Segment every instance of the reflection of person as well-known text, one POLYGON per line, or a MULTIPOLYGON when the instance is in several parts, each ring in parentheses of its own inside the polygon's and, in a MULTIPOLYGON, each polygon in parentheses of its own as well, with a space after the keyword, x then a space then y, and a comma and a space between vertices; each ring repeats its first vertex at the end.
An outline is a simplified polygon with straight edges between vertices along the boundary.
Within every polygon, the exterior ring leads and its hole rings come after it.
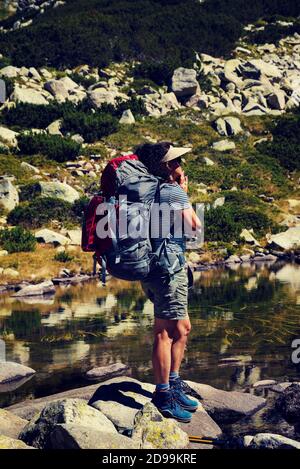
MULTIPOLYGON (((173 218, 171 223, 161 223, 158 217, 152 217, 151 223, 160 224, 160 238, 152 238, 153 249, 161 245, 163 239, 170 237, 165 249, 174 257, 174 253, 183 259, 182 268, 171 277, 165 276, 157 276, 141 283, 147 296, 154 304, 154 312, 155 316, 154 329, 155 338, 152 358, 156 388, 152 401, 165 416, 172 417, 180 421, 187 422, 191 420, 191 412, 197 409, 197 402, 189 398, 186 393, 190 388, 179 378, 179 370, 183 358, 188 335, 191 329, 191 325, 187 310, 188 306, 188 279, 184 257, 185 245, 184 230, 179 238, 174 236, 174 219, 179 215, 185 228, 189 228, 189 232, 200 228, 200 222, 190 203, 187 195, 188 187, 188 180, 181 166, 181 156, 192 149, 173 147, 168 141, 155 144, 144 144, 137 148, 135 153, 147 168, 149 172, 165 181, 160 190, 160 204, 167 204, 172 208, 173 218)), ((150 227, 153 233, 153 226, 150 227)))

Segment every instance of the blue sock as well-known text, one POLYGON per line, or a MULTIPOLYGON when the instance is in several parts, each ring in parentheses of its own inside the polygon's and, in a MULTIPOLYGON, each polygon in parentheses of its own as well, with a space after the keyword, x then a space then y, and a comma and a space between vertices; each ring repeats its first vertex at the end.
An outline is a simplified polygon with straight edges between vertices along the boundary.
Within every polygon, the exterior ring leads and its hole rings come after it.
POLYGON ((161 384, 157 384, 156 387, 156 392, 160 392, 169 390, 169 384, 167 383, 163 383, 161 384))
POLYGON ((170 373, 169 380, 172 381, 177 380, 175 379, 179 378, 179 373, 174 371, 171 371, 170 373))

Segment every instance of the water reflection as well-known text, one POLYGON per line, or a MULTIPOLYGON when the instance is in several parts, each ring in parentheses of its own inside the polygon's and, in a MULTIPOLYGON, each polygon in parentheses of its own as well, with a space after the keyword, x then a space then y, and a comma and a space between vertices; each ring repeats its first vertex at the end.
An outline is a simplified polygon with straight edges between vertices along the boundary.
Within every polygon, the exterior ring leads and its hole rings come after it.
MULTIPOLYGON (((104 287, 96 281, 82 285, 60 287, 52 298, 33 298, 25 302, 3 295, 0 300, 0 335, 6 342, 7 360, 20 362, 35 369, 37 373, 34 379, 15 392, 0 394, 0 405, 7 405, 26 396, 41 396, 85 384, 84 373, 92 367, 106 365, 119 361, 130 364, 134 377, 152 381, 151 362, 153 311, 152 305, 144 296, 139 284, 120 281, 113 279, 104 287)), ((225 389, 236 389, 250 385, 259 379, 272 378, 299 378, 299 367, 291 363, 291 341, 300 335, 300 265, 277 263, 267 265, 263 263, 208 270, 195 273, 195 285, 190 294, 190 314, 193 327, 189 340, 188 349, 182 368, 182 375, 191 379, 204 382, 225 389)))

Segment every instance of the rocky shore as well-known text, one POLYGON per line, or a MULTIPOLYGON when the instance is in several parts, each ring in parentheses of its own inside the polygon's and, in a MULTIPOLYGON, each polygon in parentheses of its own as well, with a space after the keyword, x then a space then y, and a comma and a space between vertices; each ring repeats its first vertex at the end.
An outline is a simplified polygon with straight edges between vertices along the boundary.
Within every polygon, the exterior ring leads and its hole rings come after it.
POLYGON ((270 409, 267 396, 266 389, 277 396, 271 411, 280 415, 291 425, 295 425, 296 435, 299 418, 300 383, 278 383, 273 380, 266 380, 255 383, 251 390, 235 391, 224 391, 205 384, 187 381, 191 389, 191 395, 198 400, 199 406, 190 423, 179 423, 174 420, 164 418, 151 402, 154 385, 131 378, 129 368, 120 363, 88 371, 89 378, 102 382, 37 399, 24 401, 4 409, 0 409, 0 449, 18 448, 55 449, 175 449, 192 448, 196 450, 217 448, 219 439, 228 447, 237 447, 253 449, 262 448, 286 448, 300 449, 300 442, 285 435, 277 434, 278 429, 274 425, 274 433, 264 433, 233 435, 226 434, 226 425, 246 420, 252 416, 270 409), (214 439, 214 444, 201 444, 188 440, 191 435, 214 439))

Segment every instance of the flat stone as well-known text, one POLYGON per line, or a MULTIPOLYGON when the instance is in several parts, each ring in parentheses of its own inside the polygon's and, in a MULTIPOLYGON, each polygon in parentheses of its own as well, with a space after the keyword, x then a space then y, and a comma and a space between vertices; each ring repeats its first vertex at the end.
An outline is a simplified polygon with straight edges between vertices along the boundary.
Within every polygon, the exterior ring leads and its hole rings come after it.
POLYGON ((267 237, 268 243, 276 246, 286 250, 289 249, 295 248, 295 246, 300 246, 300 228, 299 226, 297 227, 292 227, 287 230, 287 231, 273 235, 271 235, 267 237))
POLYGON ((114 377, 124 375, 129 370, 129 366, 124 364, 120 362, 118 362, 111 365, 93 368, 86 373, 86 377, 89 379, 103 381, 110 379, 114 377))
POLYGON ((198 393, 202 397, 201 402, 204 408, 213 419, 218 423, 225 423, 234 422, 244 417, 252 415, 266 405, 266 400, 260 397, 235 391, 225 391, 217 389, 209 385, 186 381, 188 385, 198 393))
POLYGON ((22 288, 18 291, 11 296, 13 297, 37 296, 47 294, 55 293, 55 287, 52 281, 48 280, 35 285, 29 285, 22 288))
POLYGON ((227 140, 225 139, 226 140, 221 140, 212 144, 213 149, 221 152, 235 149, 235 143, 232 141, 227 140))
POLYGON ((52 449, 114 449, 118 450, 127 449, 139 449, 139 442, 128 437, 117 434, 107 433, 105 429, 101 431, 85 426, 70 424, 58 424, 50 435, 50 444, 52 449))
POLYGON ((256 389, 259 388, 263 388, 270 387, 277 384, 275 380, 261 380, 256 382, 251 386, 256 389))
MULTIPOLYGON (((20 433, 28 422, 27 420, 23 419, 4 409, 0 409, 0 435, 8 437, 17 439, 20 433)), ((1 362, 0 365, 1 367, 1 362)))
POLYGON ((36 238, 38 242, 42 242, 48 244, 54 244, 55 246, 60 245, 65 245, 70 243, 70 238, 68 238, 60 234, 48 229, 41 229, 35 233, 35 238, 36 238))
POLYGON ((221 437, 222 431, 218 424, 211 418, 202 405, 198 400, 198 409, 192 414, 192 418, 191 422, 187 423, 178 423, 179 427, 189 435, 196 435, 201 437, 206 436, 204 437, 216 438, 221 437))
POLYGON ((31 88, 23 88, 15 87, 15 88, 11 96, 11 100, 16 102, 19 103, 26 103, 40 105, 44 105, 48 104, 48 103, 47 99, 43 96, 41 92, 38 91, 31 88))
POLYGON ((58 182, 49 182, 41 181, 39 183, 41 190, 41 197, 52 197, 62 199, 68 202, 72 203, 80 198, 80 194, 74 188, 69 185, 65 183, 58 182))
POLYGON ((283 437, 285 436, 269 433, 260 433, 255 435, 253 439, 248 447, 251 449, 300 449, 300 442, 294 440, 289 438, 283 437))
POLYGON ((17 385, 20 383, 23 384, 24 380, 30 378, 35 374, 35 370, 29 367, 22 365, 18 363, 7 361, 0 361, 0 392, 6 392, 6 387, 10 388, 10 384, 17 385))

